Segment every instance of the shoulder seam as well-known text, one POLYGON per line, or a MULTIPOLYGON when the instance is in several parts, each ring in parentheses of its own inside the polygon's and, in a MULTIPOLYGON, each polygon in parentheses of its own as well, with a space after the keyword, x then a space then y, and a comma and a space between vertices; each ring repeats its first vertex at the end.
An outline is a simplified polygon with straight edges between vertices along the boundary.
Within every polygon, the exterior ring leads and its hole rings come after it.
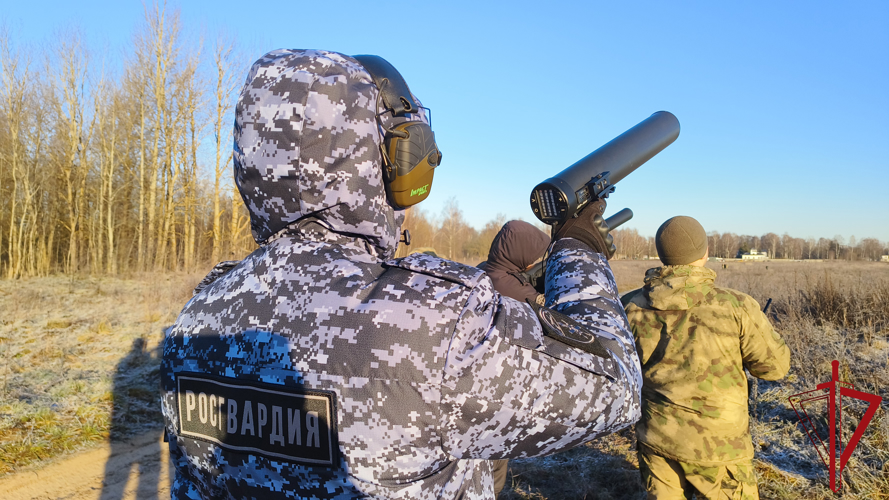
POLYGON ((416 253, 403 258, 390 260, 383 264, 389 267, 395 267, 453 282, 473 289, 480 281, 485 272, 475 267, 421 253, 416 253))

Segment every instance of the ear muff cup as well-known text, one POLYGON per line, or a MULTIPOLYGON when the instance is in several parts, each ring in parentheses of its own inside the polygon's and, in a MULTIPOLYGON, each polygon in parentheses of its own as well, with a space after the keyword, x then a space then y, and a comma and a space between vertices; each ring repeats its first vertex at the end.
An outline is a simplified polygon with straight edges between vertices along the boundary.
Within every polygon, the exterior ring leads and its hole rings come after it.
MULTIPOLYGON (((386 130, 386 136, 382 137, 380 146, 383 157, 383 179, 389 203, 397 209, 403 209, 423 201, 429 194, 432 182, 434 170, 441 162, 442 155, 436 144, 432 129, 426 122, 414 121, 404 122, 390 129, 384 129, 377 116, 379 127, 386 130)), ((414 100, 406 83, 398 71, 387 61, 379 56, 369 55, 357 55, 353 58, 366 69, 379 91, 378 98, 393 117, 403 117, 418 112, 420 107, 414 100)))
POLYGON ((433 178, 434 170, 441 162, 442 155, 436 144, 432 129, 425 122, 405 122, 393 128, 387 136, 385 145, 389 162, 384 168, 384 173, 387 195, 392 203, 398 208, 405 208, 423 201, 429 194, 433 178))

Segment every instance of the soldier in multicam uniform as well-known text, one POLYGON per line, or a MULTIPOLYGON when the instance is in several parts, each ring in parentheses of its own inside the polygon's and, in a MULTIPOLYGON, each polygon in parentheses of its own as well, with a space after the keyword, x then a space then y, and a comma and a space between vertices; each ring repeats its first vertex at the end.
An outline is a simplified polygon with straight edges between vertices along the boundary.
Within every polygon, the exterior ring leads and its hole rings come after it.
MULTIPOLYGON (((373 79, 355 58, 331 52, 310 50, 277 50, 262 57, 252 66, 236 107, 234 176, 251 217, 253 235, 261 248, 202 288, 187 304, 165 338, 162 368, 163 408, 175 471, 172 498, 287 498, 476 499, 493 498, 492 459, 549 455, 630 425, 639 418, 641 378, 638 359, 607 260, 615 247, 593 231, 574 231, 555 242, 547 268, 546 309, 499 296, 483 271, 421 253, 393 261, 404 213, 388 204, 381 173, 380 127, 387 129, 397 120, 427 120, 422 112, 395 119, 382 108, 373 79)), ((597 228, 602 218, 597 215, 586 224, 597 228)))
POLYGON ((738 291, 714 286, 715 272, 704 267, 708 257, 707 238, 703 228, 694 218, 679 216, 667 220, 656 233, 656 248, 664 266, 646 271, 644 287, 622 296, 643 368, 643 402, 642 417, 636 426, 641 476, 649 499, 690 499, 694 493, 698 499, 758 499, 758 493, 752 461, 753 451, 748 425, 747 386, 745 367, 753 376, 766 380, 780 380, 789 370, 790 351, 753 298, 738 291))

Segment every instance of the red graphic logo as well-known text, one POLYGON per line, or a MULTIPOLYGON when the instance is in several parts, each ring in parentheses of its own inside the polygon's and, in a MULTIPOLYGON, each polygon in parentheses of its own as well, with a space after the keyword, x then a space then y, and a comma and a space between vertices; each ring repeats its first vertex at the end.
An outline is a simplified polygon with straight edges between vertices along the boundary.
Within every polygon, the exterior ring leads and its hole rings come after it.
POLYGON ((842 485, 842 472, 856 446, 882 401, 880 396, 862 392, 852 388, 853 384, 839 380, 839 362, 835 359, 832 363, 832 381, 819 384, 816 389, 791 396, 789 400, 809 438, 830 473, 830 489, 835 492, 839 492, 842 485), (870 403, 845 448, 843 447, 842 422, 843 396, 870 403), (828 442, 827 446, 816 431, 815 424, 804 407, 826 399, 828 401, 829 423, 828 442), (839 453, 839 467, 837 467, 837 457, 839 453))

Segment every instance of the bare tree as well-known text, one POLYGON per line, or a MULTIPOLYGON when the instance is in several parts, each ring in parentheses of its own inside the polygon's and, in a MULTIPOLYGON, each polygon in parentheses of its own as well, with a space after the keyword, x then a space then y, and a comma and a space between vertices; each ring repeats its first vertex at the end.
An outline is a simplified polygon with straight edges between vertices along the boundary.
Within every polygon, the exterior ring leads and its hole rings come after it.
POLYGON ((73 272, 80 267, 81 229, 83 222, 86 202, 85 189, 91 161, 89 155, 95 123, 95 113, 89 113, 91 96, 87 94, 88 84, 88 54, 83 44, 82 37, 76 33, 72 33, 61 41, 58 53, 57 70, 54 75, 56 90, 59 97, 53 101, 57 104, 57 114, 64 128, 63 145, 65 152, 58 167, 64 181, 65 190, 63 194, 67 210, 68 254, 66 265, 67 272, 73 272))
POLYGON ((722 257, 719 253, 720 234, 716 231, 710 231, 708 234, 708 246, 710 254, 715 257, 722 257))
POLYGON ((641 236, 635 228, 620 228, 611 232, 617 249, 616 258, 639 259, 646 252, 648 244, 647 239, 641 236))
POLYGON ((236 89, 239 75, 236 76, 234 58, 234 42, 230 39, 224 39, 220 37, 216 42, 213 57, 215 76, 215 113, 213 119, 215 146, 215 167, 214 171, 212 243, 212 261, 218 261, 223 252, 223 239, 221 194, 222 184, 225 174, 231 171, 228 167, 232 159, 231 144, 231 128, 226 118, 233 107, 233 94, 236 89), (223 162, 222 157, 227 151, 227 157, 223 162))
POLYGON ((761 237, 761 242, 766 248, 769 252, 769 257, 773 259, 777 258, 777 253, 779 242, 779 238, 776 234, 772 233, 767 233, 761 237))
POLYGON ((451 197, 447 201, 442 211, 442 217, 440 229, 440 234, 443 245, 443 249, 447 258, 453 260, 457 258, 463 245, 467 238, 467 231, 468 227, 455 197, 451 197))
POLYGON ((876 261, 880 260, 881 250, 880 242, 874 238, 863 238, 859 244, 860 248, 859 254, 865 259, 868 260, 876 261))
POLYGON ((152 55, 149 36, 146 29, 134 36, 132 58, 125 69, 124 80, 125 91, 134 104, 136 120, 138 124, 138 168, 136 176, 137 217, 135 223, 135 229, 137 253, 136 264, 137 268, 141 270, 145 268, 146 256, 148 248, 146 239, 151 237, 151 233, 146 226, 146 218, 148 209, 147 184, 150 179, 147 173, 147 161, 151 160, 146 157, 149 153, 146 141, 151 133, 148 123, 151 105, 149 93, 149 72, 152 55))
POLYGON ((181 146, 181 159, 180 163, 183 177, 183 222, 182 262, 185 268, 191 271, 194 267, 198 251, 197 231, 198 219, 197 209, 198 185, 197 172, 198 168, 197 151, 202 131, 206 124, 205 117, 200 114, 205 105, 205 91, 198 77, 200 52, 190 54, 179 77, 182 81, 179 101, 180 115, 187 127, 181 146))
POLYGON ((178 53, 179 21, 178 13, 167 15, 165 2, 145 9, 146 27, 145 39, 151 49, 152 72, 148 76, 153 99, 153 124, 154 138, 152 151, 153 169, 148 180, 148 232, 150 236, 147 241, 149 253, 155 252, 155 266, 162 266, 166 263, 168 250, 167 246, 171 222, 172 189, 174 133, 178 131, 172 119, 172 110, 168 98, 170 75, 174 71, 178 53), (158 225, 158 194, 166 199, 162 209, 168 211, 160 213, 162 219, 158 225))
POLYGON ((9 184, 7 192, 7 214, 5 231, 6 235, 7 277, 14 278, 22 275, 27 263, 29 245, 33 250, 33 241, 28 242, 31 227, 34 223, 37 180, 35 175, 43 139, 41 123, 43 112, 34 96, 34 91, 37 87, 37 75, 31 71, 28 56, 13 46, 7 32, 0 33, 0 76, 2 83, 0 90, 0 113, 5 119, 3 148, 0 148, 0 162, 5 170, 0 172, 0 178, 5 177, 9 184))

